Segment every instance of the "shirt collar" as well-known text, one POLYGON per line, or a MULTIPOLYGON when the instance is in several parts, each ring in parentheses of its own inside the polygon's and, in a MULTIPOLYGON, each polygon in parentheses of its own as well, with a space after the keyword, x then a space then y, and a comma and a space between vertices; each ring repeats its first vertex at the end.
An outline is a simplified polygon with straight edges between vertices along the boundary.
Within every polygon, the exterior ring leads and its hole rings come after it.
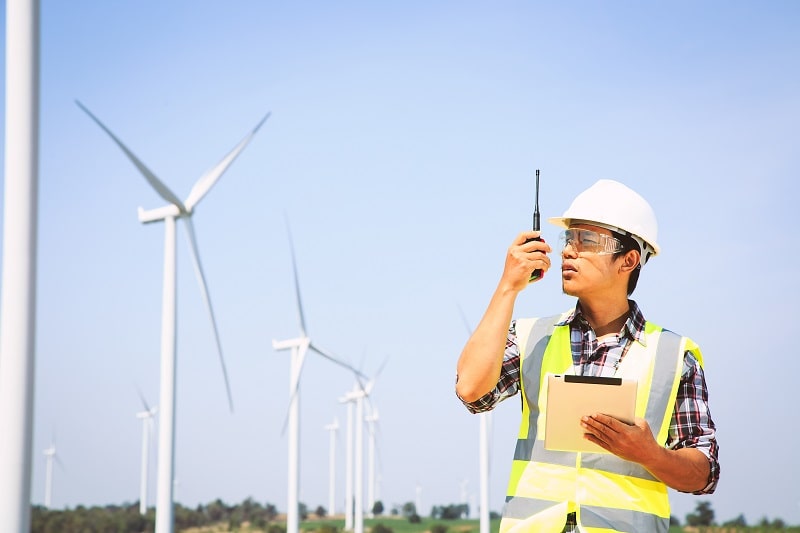
MULTIPOLYGON (((634 300, 628 300, 630 312, 629 316, 623 326, 624 334, 646 347, 645 323, 646 322, 642 312, 634 300)), ((583 328, 588 327, 588 323, 583 316, 579 301, 573 310, 566 315, 556 326, 571 325, 575 322, 575 326, 583 328)))

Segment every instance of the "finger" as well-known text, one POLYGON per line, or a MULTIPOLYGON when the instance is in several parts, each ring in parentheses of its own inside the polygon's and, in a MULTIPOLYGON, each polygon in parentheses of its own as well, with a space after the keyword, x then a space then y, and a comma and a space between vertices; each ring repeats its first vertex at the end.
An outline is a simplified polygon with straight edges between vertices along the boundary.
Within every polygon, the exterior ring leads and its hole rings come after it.
POLYGON ((619 422, 615 418, 605 414, 601 413, 596 413, 592 415, 591 414, 590 418, 598 423, 611 429, 615 429, 614 423, 619 422))
POLYGON ((617 432, 612 425, 614 419, 605 415, 599 414, 595 414, 587 417, 583 417, 581 423, 584 428, 591 428, 593 433, 599 436, 606 437, 606 438, 612 434, 617 432))
POLYGON ((519 249, 528 253, 535 252, 539 252, 547 254, 553 252, 550 246, 545 240, 529 240, 519 246, 519 249))
POLYGON ((524 231, 520 233, 514 241, 513 245, 520 245, 537 238, 541 236, 541 231, 535 230, 527 230, 529 231, 524 231))
POLYGON ((595 444, 608 451, 611 451, 609 443, 602 439, 590 433, 584 433, 583 438, 595 444))

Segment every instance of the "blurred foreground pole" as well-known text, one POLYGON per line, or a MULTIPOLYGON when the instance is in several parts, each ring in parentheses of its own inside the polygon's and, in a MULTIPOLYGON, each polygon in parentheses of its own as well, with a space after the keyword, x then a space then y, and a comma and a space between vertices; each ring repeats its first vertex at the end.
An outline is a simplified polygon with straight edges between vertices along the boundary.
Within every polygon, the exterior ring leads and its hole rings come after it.
POLYGON ((36 251, 38 187, 39 0, 6 0, 6 18, 5 185, 3 234, 2 295, 0 299, 0 429, 0 531, 11 533, 29 533, 30 527, 32 434, 33 425, 36 251))

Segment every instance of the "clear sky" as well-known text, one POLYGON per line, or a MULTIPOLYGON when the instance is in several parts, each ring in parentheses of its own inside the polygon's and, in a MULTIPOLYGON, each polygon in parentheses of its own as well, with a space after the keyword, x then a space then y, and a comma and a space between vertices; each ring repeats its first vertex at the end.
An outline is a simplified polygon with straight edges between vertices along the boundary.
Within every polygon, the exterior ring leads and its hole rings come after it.
MULTIPOLYGON (((476 325, 500 276, 506 247, 531 221, 534 170, 540 168, 542 218, 561 214, 575 195, 601 177, 621 180, 649 199, 659 217, 662 254, 646 266, 634 297, 650 320, 693 338, 703 348, 713 417, 718 426, 722 479, 710 501, 720 522, 744 514, 751 524, 766 516, 800 524, 795 328, 792 307, 800 295, 793 213, 797 211, 800 131, 800 5, 796 2, 301 2, 62 2, 41 2, 41 107, 39 251, 33 502, 44 501, 44 450, 54 437, 63 468, 55 468, 53 506, 118 504, 138 500, 140 435, 138 388, 157 405, 164 225, 140 225, 135 209, 161 207, 162 201, 108 136, 74 104, 80 99, 180 197, 270 110, 273 115, 195 212, 194 222, 231 380, 235 410, 230 414, 210 327, 194 277, 181 223, 178 244, 177 500, 191 506, 221 498, 230 504, 250 497, 286 508, 287 438, 281 431, 288 405, 289 358, 270 344, 298 334, 285 215, 292 226, 307 324, 313 341, 373 375, 386 360, 372 395, 380 414, 379 497, 388 508, 421 498, 423 515, 434 505, 459 503, 464 479, 472 499, 478 494, 478 420, 462 407, 453 392, 455 364, 467 335, 459 309, 476 325)), ((328 501, 328 434, 322 426, 346 415, 338 399, 354 385, 348 373, 311 353, 303 370, 301 396, 301 501, 313 508, 328 501)), ((493 428, 491 507, 499 511, 502 505, 520 409, 514 399, 496 409, 493 428)), ((555 271, 520 296, 518 316, 549 315, 572 307, 555 271)), ((672 513, 683 519, 699 500, 676 494, 672 513)), ((338 433, 338 510, 342 505, 344 433, 338 433)), ((545 239, 556 241, 556 227, 545 225, 545 239)))

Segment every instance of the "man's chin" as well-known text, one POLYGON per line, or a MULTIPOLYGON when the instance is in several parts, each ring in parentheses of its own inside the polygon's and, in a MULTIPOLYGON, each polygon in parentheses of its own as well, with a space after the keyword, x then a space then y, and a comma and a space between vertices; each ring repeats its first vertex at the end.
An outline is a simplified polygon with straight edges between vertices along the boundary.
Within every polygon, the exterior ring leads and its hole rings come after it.
POLYGON ((577 297, 578 295, 575 290, 576 289, 566 282, 562 281, 562 291, 565 295, 577 297))

